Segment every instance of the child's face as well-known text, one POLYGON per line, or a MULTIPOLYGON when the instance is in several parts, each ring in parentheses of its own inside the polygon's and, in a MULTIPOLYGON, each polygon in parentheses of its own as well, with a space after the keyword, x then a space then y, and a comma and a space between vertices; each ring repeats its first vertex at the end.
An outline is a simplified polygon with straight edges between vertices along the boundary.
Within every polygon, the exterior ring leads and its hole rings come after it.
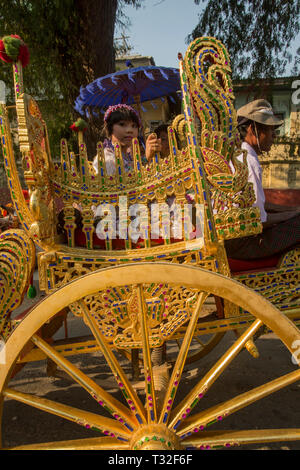
POLYGON ((112 134, 111 138, 113 143, 119 143, 123 147, 127 148, 131 146, 133 138, 137 138, 138 134, 138 127, 136 123, 132 121, 121 120, 113 125, 112 134))

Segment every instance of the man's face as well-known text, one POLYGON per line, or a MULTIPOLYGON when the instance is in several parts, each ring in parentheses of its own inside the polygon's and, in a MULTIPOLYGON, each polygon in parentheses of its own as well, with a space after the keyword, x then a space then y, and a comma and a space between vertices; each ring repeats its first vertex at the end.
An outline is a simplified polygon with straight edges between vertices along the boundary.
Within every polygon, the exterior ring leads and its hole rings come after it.
POLYGON ((259 140, 259 144, 261 151, 266 152, 270 150, 275 138, 276 134, 276 127, 272 126, 264 125, 260 124, 258 125, 257 126, 257 132, 259 140))

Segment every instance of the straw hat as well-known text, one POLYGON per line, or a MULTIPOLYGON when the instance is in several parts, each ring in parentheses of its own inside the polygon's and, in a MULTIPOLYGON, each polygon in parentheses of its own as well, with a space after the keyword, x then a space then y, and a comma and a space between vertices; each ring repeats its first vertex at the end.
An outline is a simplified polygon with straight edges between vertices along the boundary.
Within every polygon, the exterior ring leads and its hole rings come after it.
POLYGON ((237 111, 238 125, 242 125, 244 123, 249 120, 266 125, 274 126, 278 126, 282 125, 284 121, 276 117, 272 108, 271 104, 267 101, 263 99, 259 99, 246 104, 237 111))

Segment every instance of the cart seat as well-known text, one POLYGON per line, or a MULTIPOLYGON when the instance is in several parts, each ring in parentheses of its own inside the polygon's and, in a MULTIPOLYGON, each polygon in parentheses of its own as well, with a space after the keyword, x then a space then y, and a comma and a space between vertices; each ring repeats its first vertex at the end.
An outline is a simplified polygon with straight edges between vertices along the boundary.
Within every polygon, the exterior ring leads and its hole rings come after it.
MULTIPOLYGON (((75 231, 75 246, 80 247, 86 247, 86 237, 84 232, 79 227, 75 231)), ((98 238, 97 234, 93 232, 93 245, 94 249, 97 249, 106 250, 105 241, 106 240, 98 238)), ((114 239, 112 242, 112 248, 115 250, 125 250, 125 239, 114 239)), ((144 240, 140 238, 136 243, 132 243, 132 248, 142 248, 144 245, 144 240)), ((164 238, 158 238, 154 240, 156 242, 152 241, 152 245, 164 245, 164 238)), ((175 239, 171 237, 170 242, 175 243, 183 240, 181 239, 175 239)), ((67 243, 67 239, 65 239, 65 243, 67 243)))
POLYGON ((250 260, 243 260, 228 258, 229 267, 232 273, 239 273, 247 271, 256 271, 260 269, 272 268, 277 266, 282 254, 277 254, 279 255, 275 255, 268 257, 250 260))
MULTIPOLYGON (((249 260, 244 260, 228 258, 229 267, 232 273, 237 273, 254 270, 255 271, 262 269, 276 267, 282 255, 281 254, 271 256, 257 259, 249 260)), ((79 247, 86 247, 86 240, 84 232, 80 229, 77 228, 75 231, 75 245, 79 247)), ((105 250, 105 241, 98 238, 94 232, 93 237, 93 245, 95 249, 100 249, 105 250)), ((112 248, 115 250, 125 250, 125 244, 124 240, 120 239, 114 239, 112 248)), ((143 244, 143 240, 138 240, 134 247, 139 249, 143 244)), ((164 239, 157 239, 156 242, 157 245, 164 244, 164 239)), ((179 240, 172 240, 173 242, 179 240)))

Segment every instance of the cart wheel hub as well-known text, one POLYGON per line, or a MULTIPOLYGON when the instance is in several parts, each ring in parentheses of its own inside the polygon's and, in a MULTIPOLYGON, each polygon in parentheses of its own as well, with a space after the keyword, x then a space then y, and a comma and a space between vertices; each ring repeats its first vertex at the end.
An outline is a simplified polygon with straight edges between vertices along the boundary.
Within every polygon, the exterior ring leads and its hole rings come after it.
POLYGON ((181 448, 179 440, 175 433, 169 430, 165 425, 157 424, 147 425, 140 427, 136 433, 132 437, 130 446, 132 450, 177 450, 181 448))

